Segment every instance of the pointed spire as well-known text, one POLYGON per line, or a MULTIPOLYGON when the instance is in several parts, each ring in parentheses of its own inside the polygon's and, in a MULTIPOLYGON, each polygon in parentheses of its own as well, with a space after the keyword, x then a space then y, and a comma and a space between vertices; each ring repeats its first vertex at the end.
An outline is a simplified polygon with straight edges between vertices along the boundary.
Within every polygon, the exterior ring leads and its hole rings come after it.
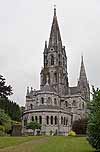
POLYGON ((78 82, 78 86, 80 90, 81 95, 87 100, 91 99, 90 98, 90 90, 89 85, 86 74, 85 69, 83 57, 83 54, 81 57, 81 63, 80 74, 78 82))
POLYGON ((59 45, 59 44, 62 45, 61 37, 59 28, 56 14, 56 8, 54 5, 54 13, 52 25, 50 35, 49 41, 48 48, 53 47, 55 47, 59 45))
POLYGON ((47 49, 47 41, 45 41, 45 49, 47 49))
POLYGON ((56 5, 54 5, 54 16, 56 16, 56 5))
POLYGON ((83 54, 81 57, 81 64, 80 75, 80 79, 84 79, 83 78, 87 80, 85 69, 83 57, 83 54))
POLYGON ((80 74, 78 82, 78 85, 84 85, 82 84, 87 85, 88 83, 87 78, 85 70, 84 62, 83 58, 83 54, 81 57, 81 61, 80 74))
POLYGON ((27 97, 29 94, 29 87, 27 87, 27 97))

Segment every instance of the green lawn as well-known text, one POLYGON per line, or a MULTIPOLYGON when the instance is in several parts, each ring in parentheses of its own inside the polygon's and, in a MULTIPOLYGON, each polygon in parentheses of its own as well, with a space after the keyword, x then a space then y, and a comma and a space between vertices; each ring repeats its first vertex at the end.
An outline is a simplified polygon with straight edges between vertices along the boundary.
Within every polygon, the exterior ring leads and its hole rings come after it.
POLYGON ((39 139, 43 137, 39 136, 33 136, 35 137, 31 136, 26 136, 28 137, 0 137, 0 149, 3 148, 10 146, 18 145, 19 144, 33 140, 39 139))
POLYGON ((88 143, 85 137, 65 137, 60 136, 56 137, 1 137, 0 140, 0 147, 2 147, 2 149, 0 149, 0 152, 93 152, 93 150, 91 146, 88 143))

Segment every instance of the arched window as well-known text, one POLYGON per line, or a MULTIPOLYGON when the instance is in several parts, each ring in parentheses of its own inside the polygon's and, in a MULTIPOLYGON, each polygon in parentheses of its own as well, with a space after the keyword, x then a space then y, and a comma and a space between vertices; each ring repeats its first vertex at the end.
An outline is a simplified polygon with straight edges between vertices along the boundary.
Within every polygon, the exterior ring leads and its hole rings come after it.
POLYGON ((33 105, 31 103, 30 105, 30 109, 33 109, 33 105))
POLYGON ((61 56, 62 55, 58 54, 58 60, 59 58, 58 62, 59 60, 59 65, 61 65, 61 56))
POLYGON ((81 110, 81 103, 79 103, 79 107, 81 110))
POLYGON ((49 116, 46 117, 47 125, 49 124, 49 116))
POLYGON ((52 100, 49 96, 48 99, 48 104, 52 104, 52 100))
POLYGON ((54 100, 54 105, 57 105, 57 101, 55 97, 54 100))
POLYGON ((51 125, 53 125, 53 116, 51 116, 51 125))
POLYGON ((54 65, 54 57, 55 56, 51 55, 51 65, 54 65))
POLYGON ((57 82, 57 73, 54 73, 54 81, 57 82))
POLYGON ((82 104, 82 109, 84 109, 84 101, 82 104))
POLYGON ((66 100, 65 102, 65 106, 67 107, 68 106, 68 102, 66 100))
POLYGON ((32 121, 34 121, 34 117, 32 115, 32 121))
POLYGON ((42 124, 42 116, 39 116, 39 123, 42 124))
POLYGON ((27 118, 25 118, 24 121, 24 126, 27 126, 27 118))
POLYGON ((66 118, 64 116, 64 125, 66 125, 66 118))
POLYGON ((61 124, 63 124, 63 117, 61 115, 61 124))
POLYGON ((68 120, 66 117, 66 125, 67 127, 68 120))
POLYGON ((74 105, 72 106, 76 106, 76 101, 74 99, 72 104, 74 105))
POLYGON ((65 63, 65 61, 64 56, 63 58, 63 67, 65 63))
POLYGON ((55 116, 55 125, 57 125, 58 121, 57 123, 58 119, 57 121, 57 116, 55 116))
POLYGON ((44 104, 44 98, 42 96, 41 100, 41 104, 44 104))
POLYGON ((38 119, 37 116, 35 116, 35 120, 37 123, 38 119))

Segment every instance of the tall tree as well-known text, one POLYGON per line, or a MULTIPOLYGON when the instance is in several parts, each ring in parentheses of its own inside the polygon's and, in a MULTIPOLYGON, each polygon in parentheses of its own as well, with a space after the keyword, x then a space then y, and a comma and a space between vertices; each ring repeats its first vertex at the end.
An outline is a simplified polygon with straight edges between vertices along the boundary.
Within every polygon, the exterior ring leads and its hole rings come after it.
POLYGON ((21 113, 20 108, 16 103, 12 102, 8 99, 8 95, 9 97, 12 93, 12 88, 9 84, 7 87, 6 82, 5 77, 4 79, 2 75, 0 75, 0 108, 4 110, 6 114, 8 114, 11 118, 11 119, 16 121, 20 121, 21 113))
POLYGON ((93 98, 89 105, 89 115, 88 130, 88 138, 91 145, 98 150, 100 150, 100 89, 96 89, 96 91, 93 86, 93 95, 92 93, 93 98))
POLYGON ((12 93, 12 89, 10 85, 7 86, 5 81, 5 77, 4 79, 2 75, 0 75, 0 97, 3 98, 1 97, 5 98, 11 95, 12 93))
MULTIPOLYGON (((8 132, 11 128, 11 118, 6 114, 5 114, 4 110, 0 109, 0 126, 5 127, 4 128, 4 132, 8 132)), ((0 128, 1 128, 2 127, 0 127, 0 128)))

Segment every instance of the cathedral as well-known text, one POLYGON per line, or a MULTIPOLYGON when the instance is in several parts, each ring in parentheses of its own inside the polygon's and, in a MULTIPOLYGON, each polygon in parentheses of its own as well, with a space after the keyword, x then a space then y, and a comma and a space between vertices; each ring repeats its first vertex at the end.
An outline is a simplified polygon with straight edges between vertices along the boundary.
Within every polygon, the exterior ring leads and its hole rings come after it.
POLYGON ((43 55, 43 68, 41 69, 40 78, 41 82, 40 83, 40 89, 38 90, 29 89, 29 87, 27 87, 26 101, 25 108, 22 118, 22 133, 31 133, 32 131, 31 129, 27 129, 27 124, 32 121, 35 121, 41 124, 41 128, 40 133, 43 134, 50 135, 52 132, 52 136, 53 134, 62 135, 67 135, 71 129, 72 128, 72 124, 74 121, 85 117, 87 112, 87 101, 89 100, 90 96, 90 92, 89 85, 86 74, 84 65, 83 56, 82 56, 81 60, 80 73, 78 81, 76 86, 71 87, 70 88, 68 79, 67 62, 67 57, 65 47, 62 43, 62 41, 56 13, 56 8, 54 8, 54 13, 49 40, 49 42, 45 41, 45 45, 43 55))

